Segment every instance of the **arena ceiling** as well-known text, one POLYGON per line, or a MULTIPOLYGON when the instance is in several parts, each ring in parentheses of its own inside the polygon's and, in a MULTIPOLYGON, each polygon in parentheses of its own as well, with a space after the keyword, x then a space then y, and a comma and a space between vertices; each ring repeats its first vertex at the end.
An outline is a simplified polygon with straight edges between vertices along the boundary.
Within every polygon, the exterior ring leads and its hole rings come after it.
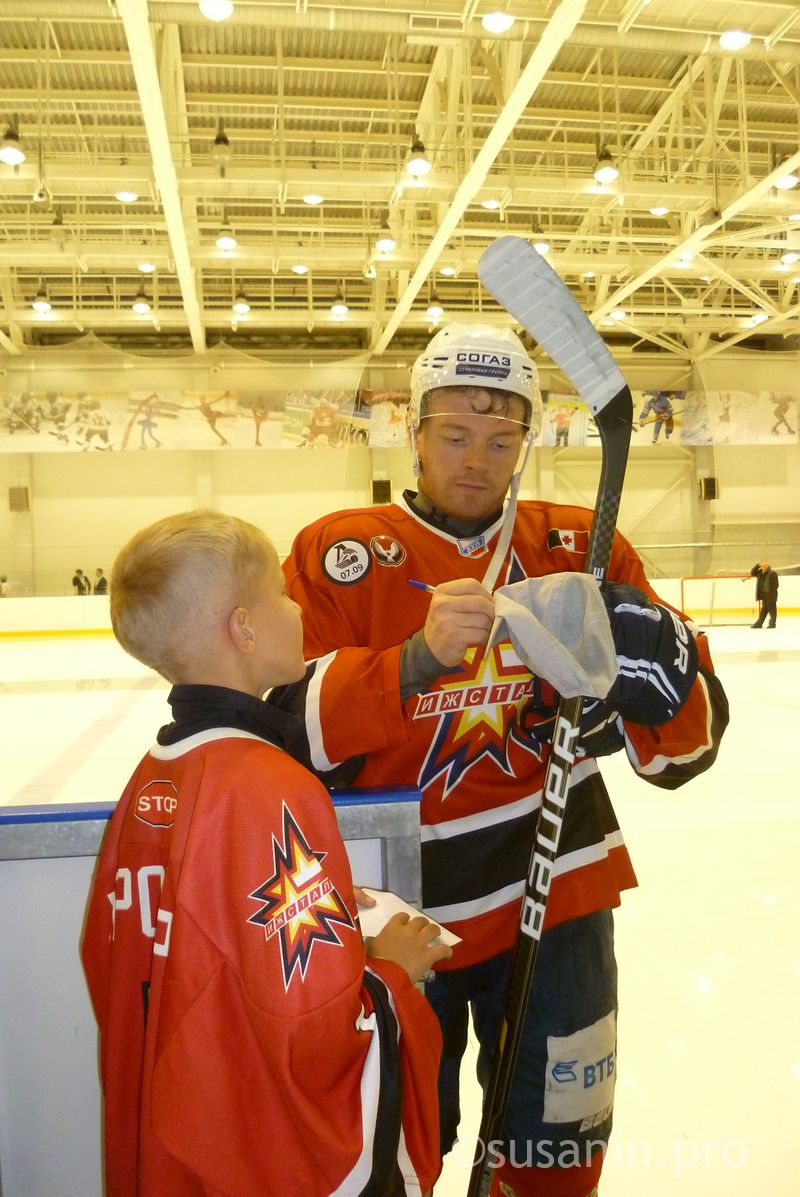
POLYGON ((385 358, 424 344, 433 328, 432 304, 443 308, 441 319, 505 318, 476 280, 480 252, 497 235, 509 232, 550 244, 548 257, 615 351, 659 353, 695 362, 742 347, 796 350, 800 310, 800 189, 777 186, 791 170, 800 171, 800 9, 796 4, 721 0, 500 0, 517 21, 506 34, 489 34, 482 25, 492 0, 348 0, 347 4, 237 0, 230 19, 214 23, 190 0, 5 0, 0 7, 0 122, 27 154, 20 166, 0 165, 0 359, 92 334, 129 350, 203 351, 221 341, 258 354, 315 357, 365 352, 385 358), (417 181, 405 171, 413 138, 422 141, 433 168, 417 181), (753 40, 736 53, 719 47, 732 13, 753 40), (616 181, 598 185, 592 173, 604 149, 620 171, 616 181), (151 310, 137 313, 130 306, 142 289, 151 310), (222 228, 234 235, 235 249, 217 247, 222 228), (48 313, 31 307, 42 291, 52 306, 48 313), (388 232, 396 248, 379 251, 375 242, 388 232), (122 185, 139 198, 127 203, 115 198, 122 185), (346 301, 347 315, 331 315, 336 297, 346 301), (247 299, 249 312, 233 312, 236 297, 247 299))

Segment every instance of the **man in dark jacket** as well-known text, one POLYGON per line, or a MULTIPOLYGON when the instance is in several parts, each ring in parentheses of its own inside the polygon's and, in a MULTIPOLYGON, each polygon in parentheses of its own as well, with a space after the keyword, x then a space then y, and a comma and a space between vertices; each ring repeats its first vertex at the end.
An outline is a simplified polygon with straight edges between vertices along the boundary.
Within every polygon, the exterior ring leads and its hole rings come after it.
POLYGON ((777 598, 779 582, 777 573, 773 570, 768 562, 762 561, 754 565, 751 570, 751 575, 756 577, 756 600, 759 605, 759 613, 757 621, 751 627, 760 629, 764 624, 764 620, 768 615, 770 621, 767 627, 772 628, 776 627, 777 609, 777 598))

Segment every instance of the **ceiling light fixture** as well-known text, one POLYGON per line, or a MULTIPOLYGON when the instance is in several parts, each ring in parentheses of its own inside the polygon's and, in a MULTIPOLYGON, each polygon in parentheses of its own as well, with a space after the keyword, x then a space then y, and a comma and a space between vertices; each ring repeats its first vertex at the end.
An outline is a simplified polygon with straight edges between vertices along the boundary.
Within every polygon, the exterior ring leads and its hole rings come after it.
POLYGON ((620 321, 626 319, 627 315, 626 310, 619 308, 612 310, 609 314, 611 319, 615 321, 620 321))
POLYGON ((416 179, 426 176, 432 169, 432 163, 427 156, 424 144, 415 131, 412 137, 411 147, 405 166, 406 172, 416 179))
POLYGON ((25 162, 26 156, 21 144, 18 129, 18 123, 15 119, 14 123, 7 126, 0 144, 0 161, 9 166, 17 166, 25 162))
POLYGON ((334 319, 342 319, 347 316, 349 309, 345 301, 342 290, 338 288, 335 299, 330 309, 331 314, 334 319))
POLYGON ((291 266, 292 272, 300 276, 308 274, 309 268, 306 264, 300 263, 296 263, 291 266))
POLYGON ((202 15, 208 19, 217 22, 223 21, 230 18, 234 10, 234 5, 232 0, 199 0, 198 6, 202 15))
MULTIPOLYGON (((128 182, 123 181, 119 186, 115 193, 115 198, 119 201, 126 204, 136 202, 139 198, 139 192, 128 182)), ((124 156, 120 158, 120 167, 124 169, 128 167, 128 159, 124 156)))
POLYGON ((52 308, 47 289, 43 284, 41 284, 31 304, 33 310, 39 314, 46 314, 50 312, 52 308))
POLYGON ((786 266, 790 266, 799 261, 800 261, 800 252, 792 250, 784 253, 781 257, 781 262, 786 266))
POLYGON ((142 284, 137 292, 131 305, 133 312, 139 315, 145 315, 150 312, 151 306, 142 284))
MULTIPOLYGON (((788 190, 794 188, 800 181, 800 175, 797 174, 797 169, 785 171, 781 176, 776 179, 774 186, 780 190, 788 190)), ((782 160, 782 162, 788 161, 788 157, 782 160)))
POLYGON ((222 120, 220 120, 211 151, 211 155, 214 161, 224 164, 231 160, 233 153, 228 136, 225 133, 222 120))
POLYGON ((152 258, 147 240, 143 240, 139 252, 140 256, 137 265, 137 269, 144 274, 151 274, 155 272, 157 268, 156 264, 152 258))
POLYGON ((481 207, 490 211, 495 211, 500 209, 501 205, 500 201, 495 198, 489 198, 481 201, 481 207))
POLYGON ((445 277, 454 277, 456 274, 456 268, 452 266, 443 266, 440 270, 440 274, 445 277))
POLYGON ((376 242, 376 250, 381 253, 392 253, 397 247, 397 243, 391 233, 388 222, 388 217, 383 218, 378 238, 376 242))
POLYGON ((316 206, 321 205, 324 201, 324 196, 318 193, 311 192, 306 194, 302 198, 304 203, 310 206, 316 206))
POLYGON ((613 182, 619 176, 619 171, 607 147, 602 147, 598 155, 593 174, 596 181, 603 185, 613 182))
POLYGON ((244 291, 239 290, 236 295, 232 307, 233 312, 237 315, 245 315, 249 313, 251 306, 244 291))
POLYGON ((742 30, 726 30, 719 36, 719 44, 721 49, 734 52, 744 49, 751 41, 752 35, 742 30))
POLYGON ((60 205, 57 205, 52 223, 50 227, 50 240, 62 249, 67 240, 68 233, 63 220, 63 212, 60 205))
POLYGON ((429 303, 426 312, 427 319, 434 324, 439 321, 444 313, 444 310, 434 290, 431 294, 429 303))
POLYGON ((483 28, 488 32, 496 35, 500 35, 509 31, 513 26, 515 22, 515 18, 511 13, 500 11, 494 11, 484 15, 481 21, 483 28))
POLYGON ((550 251, 551 245, 550 241, 543 232, 538 223, 534 221, 531 234, 530 242, 534 249, 542 256, 546 255, 550 251))
POLYGON ((707 227, 716 224, 722 220, 720 209, 714 208, 703 213, 697 220, 697 228, 707 227))
POLYGON ((231 227, 226 222, 220 229, 215 242, 217 247, 224 252, 230 252, 234 250, 238 243, 231 227))
POLYGON ((655 217, 661 217, 667 215, 670 210, 668 206, 661 204, 653 206, 649 210, 650 214, 655 217))

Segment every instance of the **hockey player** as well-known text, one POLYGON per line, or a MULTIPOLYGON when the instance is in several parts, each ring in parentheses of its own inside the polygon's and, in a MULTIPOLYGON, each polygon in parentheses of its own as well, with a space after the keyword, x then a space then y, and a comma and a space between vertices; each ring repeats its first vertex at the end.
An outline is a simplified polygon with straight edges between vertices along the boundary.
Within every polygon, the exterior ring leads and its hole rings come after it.
POLYGON ((674 427, 673 409, 668 396, 664 391, 647 392, 646 401, 639 416, 639 428, 652 419, 653 423, 652 443, 656 444, 663 424, 666 441, 672 434, 674 427))
POLYGON ((452 949, 431 942, 440 930, 423 916, 396 915, 371 942, 365 957, 348 862, 328 793, 286 752, 290 721, 259 700, 266 687, 295 680, 304 671, 300 609, 286 595, 276 551, 259 530, 243 521, 205 510, 164 519, 136 535, 118 556, 112 575, 111 612, 115 634, 126 650, 174 683, 170 696, 174 719, 137 767, 114 813, 101 848, 81 952, 100 1033, 106 1197, 233 1197, 426 1194, 441 1166, 435 1092, 441 1033, 429 1005, 412 984, 452 949))
MULTIPOLYGON (((419 488, 394 504, 342 511, 318 520, 298 535, 285 565, 289 593, 303 607, 306 657, 317 658, 303 699, 312 731, 313 762, 320 770, 362 752, 359 786, 404 783, 420 786, 424 909, 463 939, 425 988, 445 1034, 439 1089, 443 1150, 453 1146, 459 1121, 459 1072, 471 1011, 480 1046, 478 1078, 487 1081, 505 987, 558 699, 547 679, 524 666, 507 638, 486 648, 494 617, 493 584, 552 575, 553 603, 585 561, 592 512, 581 508, 515 499, 525 454, 542 416, 535 370, 520 341, 509 330, 452 324, 439 332, 412 369, 410 419, 419 488), (368 724, 357 720, 351 696, 374 696, 368 724)), ((711 765, 728 715, 725 697, 713 673, 705 638, 695 639, 683 619, 659 602, 631 545, 615 536, 606 601, 620 670, 605 700, 587 703, 518 1065, 492 1192, 528 1197, 587 1197, 597 1184, 611 1127, 616 1047, 616 980, 611 909, 636 879, 595 757, 624 747, 635 771, 658 787, 675 788, 711 765)))

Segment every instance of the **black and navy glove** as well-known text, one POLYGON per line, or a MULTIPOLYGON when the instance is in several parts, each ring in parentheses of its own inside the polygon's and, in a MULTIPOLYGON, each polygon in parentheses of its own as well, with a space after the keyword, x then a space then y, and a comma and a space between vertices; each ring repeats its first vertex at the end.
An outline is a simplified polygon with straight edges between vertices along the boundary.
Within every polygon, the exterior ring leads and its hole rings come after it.
POLYGON ((658 726, 667 722, 677 714, 690 693, 697 673, 698 657, 693 635, 684 622, 667 607, 653 603, 637 588, 629 584, 609 583, 603 591, 619 666, 618 676, 603 702, 616 709, 623 719, 645 726, 658 726))

